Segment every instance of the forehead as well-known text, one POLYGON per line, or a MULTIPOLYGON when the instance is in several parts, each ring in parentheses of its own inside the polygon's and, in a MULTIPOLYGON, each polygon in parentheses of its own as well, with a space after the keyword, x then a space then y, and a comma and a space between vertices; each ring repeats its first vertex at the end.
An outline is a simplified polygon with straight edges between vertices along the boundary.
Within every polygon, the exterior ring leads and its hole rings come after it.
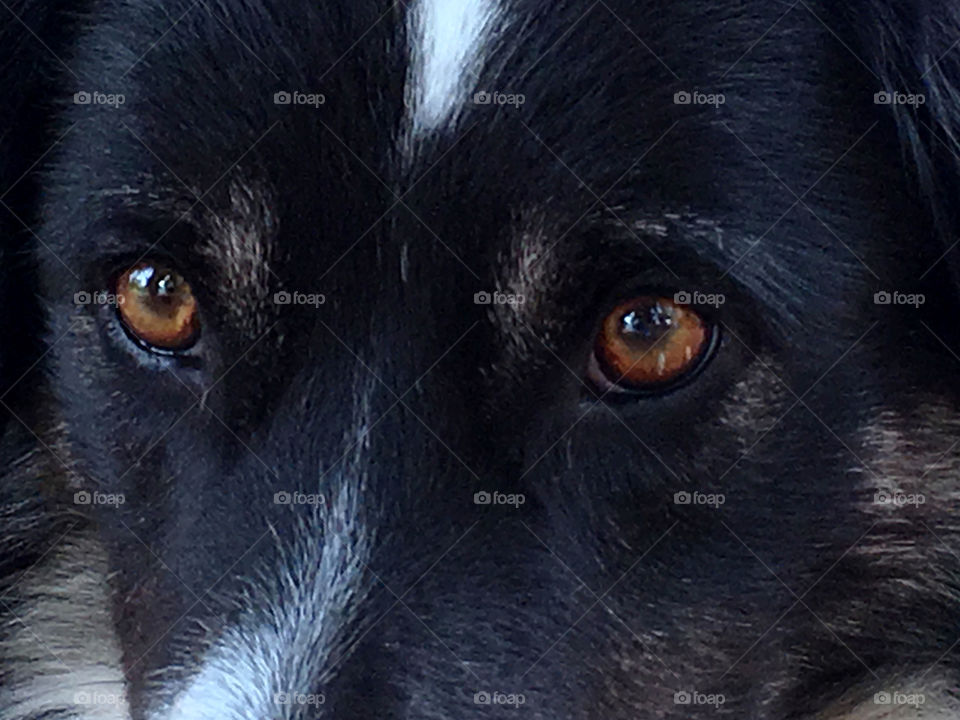
MULTIPOLYGON (((569 256, 624 255, 679 280, 689 257, 733 272, 732 277, 758 284, 741 258, 857 138, 813 93, 834 93, 817 74, 825 32, 812 15, 798 11, 783 19, 784 36, 775 27, 783 8, 761 8, 744 15, 737 4, 603 2, 580 6, 513 0, 508 2, 419 0, 413 3, 293 4, 234 13, 183 3, 164 9, 113 4, 95 31, 77 44, 79 74, 96 90, 126 97, 120 108, 73 107, 83 131, 66 143, 79 192, 94 196, 101 215, 156 220, 149 243, 186 210, 215 246, 246 241, 254 258, 268 254, 327 267, 348 253, 419 248, 479 281, 484 269, 517 250, 569 256), (677 92, 725 97, 724 105, 677 101, 677 92), (792 117, 782 111, 784 102, 797 106, 792 117), (802 153, 813 134, 819 146, 802 153)), ((797 269, 783 253, 766 285, 777 286, 822 269, 808 259, 797 269)), ((832 242, 821 257, 834 266, 854 259, 832 242)), ((850 170, 840 166, 819 188, 826 193, 850 170)), ((776 232, 755 255, 779 252, 776 232)), ((853 203, 846 193, 837 192, 837 204, 853 203)), ((86 242, 111 242, 89 234, 86 242)), ((175 231, 162 242, 176 245, 175 231)))
MULTIPOLYGON (((681 145, 663 133, 684 116, 672 98, 677 90, 694 91, 703 72, 703 48, 689 36, 694 2, 668 8, 600 2, 588 7, 550 6, 537 2, 476 0, 460 3, 420 0, 412 3, 365 3, 341 9, 334 4, 289 3, 280 8, 251 7, 246 13, 221 13, 184 3, 165 10, 140 5, 115 7, 77 47, 81 80, 93 90, 124 95, 125 102, 116 113, 96 116, 107 132, 126 127, 136 138, 118 134, 111 139, 149 157, 151 168, 176 173, 190 185, 209 186, 235 163, 244 167, 273 163, 287 168, 289 180, 322 182, 344 170, 359 175, 363 164, 387 185, 403 187, 439 161, 487 183, 488 193, 509 185, 512 197, 549 173, 579 186, 578 177, 604 191, 647 151, 662 159, 669 153, 674 176, 699 141, 688 127, 681 145), (555 172, 551 149, 568 169, 566 176, 555 172), (522 170, 527 183, 507 181, 522 170), (288 107, 278 103, 278 92, 293 101, 288 107)), ((734 22, 708 13, 698 19, 698 27, 715 34, 717 68, 730 66, 765 18, 734 22)), ((700 133, 716 125, 716 113, 686 114, 700 133)), ((796 75, 797 69, 782 63, 766 66, 767 77, 796 75)), ((646 173, 656 173, 659 163, 644 163, 646 173)), ((123 153, 114 162, 123 169, 123 153)))

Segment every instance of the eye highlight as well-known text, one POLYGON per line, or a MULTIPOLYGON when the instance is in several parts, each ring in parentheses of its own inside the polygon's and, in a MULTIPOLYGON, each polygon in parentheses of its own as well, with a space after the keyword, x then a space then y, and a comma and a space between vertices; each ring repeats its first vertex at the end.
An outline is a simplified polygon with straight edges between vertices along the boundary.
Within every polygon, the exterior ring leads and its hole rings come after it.
POLYGON ((662 392, 676 386, 702 367, 715 345, 716 328, 691 307, 679 304, 666 297, 654 295, 642 295, 620 304, 607 315, 597 336, 587 374, 590 381, 601 391, 624 392, 639 394, 662 392))
POLYGON ((163 351, 174 351, 187 349, 196 342, 200 332, 200 326, 197 303, 189 284, 178 272, 162 265, 150 262, 141 262, 122 273, 116 280, 115 291, 118 302, 118 314, 127 332, 142 344, 151 349, 163 351))

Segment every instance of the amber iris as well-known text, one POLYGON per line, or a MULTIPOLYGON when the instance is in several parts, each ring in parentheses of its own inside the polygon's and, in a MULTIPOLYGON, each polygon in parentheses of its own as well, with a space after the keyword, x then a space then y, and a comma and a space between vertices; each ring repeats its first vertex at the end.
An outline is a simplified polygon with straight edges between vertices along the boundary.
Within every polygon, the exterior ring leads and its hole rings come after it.
POLYGON ((141 262, 121 274, 116 281, 116 293, 120 318, 129 332, 144 344, 162 350, 179 350, 187 348, 196 341, 200 330, 197 303, 189 285, 180 274, 173 270, 154 263, 141 262))
POLYGON ((618 305, 604 320, 596 341, 595 355, 598 366, 608 381, 623 388, 637 390, 655 390, 674 384, 699 366, 711 343, 712 329, 693 308, 676 303, 666 297, 649 295, 637 297, 618 305))

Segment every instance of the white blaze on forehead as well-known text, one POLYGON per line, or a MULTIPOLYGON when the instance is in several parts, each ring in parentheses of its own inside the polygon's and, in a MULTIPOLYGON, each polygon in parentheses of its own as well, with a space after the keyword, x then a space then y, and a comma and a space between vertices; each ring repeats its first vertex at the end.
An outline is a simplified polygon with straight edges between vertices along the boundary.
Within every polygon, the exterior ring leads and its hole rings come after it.
POLYGON ((407 98, 408 107, 412 108, 412 125, 415 132, 433 129, 456 119, 459 110, 466 103, 471 101, 477 75, 482 67, 483 51, 492 39, 494 27, 500 12, 498 0, 416 0, 411 12, 409 29, 411 61, 411 71, 408 77, 407 98))

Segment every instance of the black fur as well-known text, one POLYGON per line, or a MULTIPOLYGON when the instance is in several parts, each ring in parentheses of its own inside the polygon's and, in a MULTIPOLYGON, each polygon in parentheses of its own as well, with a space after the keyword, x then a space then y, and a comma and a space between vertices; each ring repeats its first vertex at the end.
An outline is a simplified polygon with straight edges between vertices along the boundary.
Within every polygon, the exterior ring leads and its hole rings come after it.
MULTIPOLYGON (((12 640, 46 589, 30 580, 80 539, 102 548, 132 720, 188 718, 168 710, 226 638, 270 625, 290 595, 317 589, 280 677, 261 682, 324 697, 321 706, 276 706, 269 717, 550 718, 874 718, 876 692, 924 692, 930 717, 953 717, 960 670, 959 388, 956 379, 960 140, 960 6, 866 1, 836 7, 814 3, 508 2, 475 82, 464 83, 458 122, 421 134, 410 127, 410 7, 400 3, 90 2, 67 6, 20 1, 2 9, 0 84, 8 101, 0 138, 4 229, 3 458, 0 497, 0 720, 26 720, 21 689, 34 659, 12 640), (696 380, 664 396, 610 402, 583 384, 599 322, 620 300, 694 289, 727 297, 720 309, 702 309, 720 328, 721 346, 696 380), (109 306, 76 306, 74 293, 109 289, 116 274, 143 257, 171 262, 186 276, 200 301, 203 339, 181 358, 154 355, 131 342, 109 306), (520 508, 474 505, 474 492, 493 489, 526 496, 520 508), (475 305, 474 293, 498 288, 526 296, 522 306, 475 305), (476 90, 524 94, 520 108, 473 104, 476 90), (677 491, 724 494, 721 509, 675 504, 677 491), (124 494, 119 508, 75 505, 75 491, 124 494), (675 104, 674 93, 694 90, 726 96, 721 107, 675 104), (875 304, 878 290, 924 294, 919 308, 875 304), (319 108, 274 104, 280 90, 324 94, 319 108), (524 694, 522 708, 474 703, 476 691, 524 694), (276 292, 323 293, 319 308, 274 303, 276 292), (877 91, 923 94, 923 106, 876 105, 877 91), (877 490, 924 494, 918 507, 877 504, 877 490), (119 108, 73 103, 81 90, 123 95, 119 108), (275 504, 277 491, 319 494, 317 507, 275 504), (723 695, 720 706, 676 704, 677 691, 723 695)), ((266 717, 238 700, 220 718, 266 717)))

